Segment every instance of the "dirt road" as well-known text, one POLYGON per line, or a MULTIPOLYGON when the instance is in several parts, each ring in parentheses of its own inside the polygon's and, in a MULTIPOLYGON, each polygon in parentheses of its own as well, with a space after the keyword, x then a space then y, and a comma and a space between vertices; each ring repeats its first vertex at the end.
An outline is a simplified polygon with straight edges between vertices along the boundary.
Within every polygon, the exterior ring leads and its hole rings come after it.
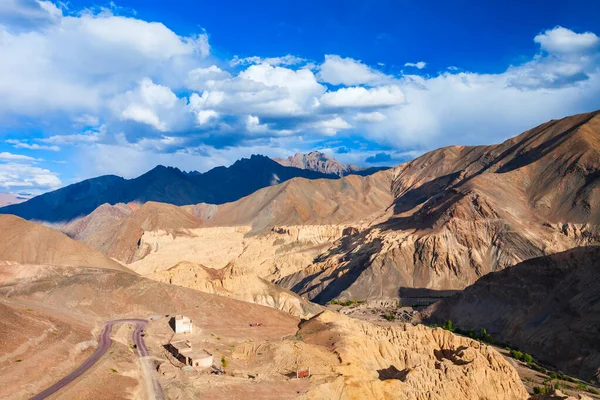
POLYGON ((108 350, 112 343, 111 334, 113 326, 117 324, 126 323, 135 324, 135 329, 132 335, 133 342, 137 349, 138 356, 142 365, 142 369, 148 393, 148 398, 159 400, 164 400, 164 395, 161 386, 157 379, 152 373, 148 360, 149 354, 142 335, 143 330, 147 324, 147 320, 137 319, 124 319, 106 322, 99 338, 99 345, 92 355, 71 373, 50 387, 30 399, 31 400, 38 400, 45 399, 68 385, 74 381, 94 365, 108 350))

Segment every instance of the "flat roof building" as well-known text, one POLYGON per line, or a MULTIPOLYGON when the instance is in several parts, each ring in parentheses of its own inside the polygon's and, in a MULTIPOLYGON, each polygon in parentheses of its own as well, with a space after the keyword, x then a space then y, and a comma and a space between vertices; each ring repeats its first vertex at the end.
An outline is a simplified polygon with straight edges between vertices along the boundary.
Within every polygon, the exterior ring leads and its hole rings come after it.
POLYGON ((188 317, 181 315, 176 315, 175 320, 175 332, 178 333, 193 333, 193 321, 188 317))
POLYGON ((192 345, 188 340, 180 340, 169 343, 168 347, 170 352, 181 362, 195 368, 208 368, 212 366, 213 362, 213 356, 205 350, 193 350, 192 345))

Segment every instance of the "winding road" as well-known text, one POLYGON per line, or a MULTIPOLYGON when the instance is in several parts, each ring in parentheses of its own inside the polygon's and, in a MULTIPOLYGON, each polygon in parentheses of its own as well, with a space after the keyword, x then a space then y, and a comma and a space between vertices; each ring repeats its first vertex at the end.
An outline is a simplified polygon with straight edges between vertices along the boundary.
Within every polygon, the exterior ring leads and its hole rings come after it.
POLYGON ((30 400, 40 400, 45 399, 73 382, 93 366, 108 350, 112 343, 111 334, 113 326, 117 324, 126 323, 135 324, 135 329, 132 335, 133 344, 135 344, 142 368, 144 379, 149 397, 158 400, 164 400, 164 395, 159 382, 152 372, 152 368, 150 364, 148 349, 147 348, 142 335, 143 330, 149 321, 141 319, 122 319, 106 322, 99 338, 99 345, 92 355, 87 359, 78 367, 68 375, 48 388, 31 398, 30 400))

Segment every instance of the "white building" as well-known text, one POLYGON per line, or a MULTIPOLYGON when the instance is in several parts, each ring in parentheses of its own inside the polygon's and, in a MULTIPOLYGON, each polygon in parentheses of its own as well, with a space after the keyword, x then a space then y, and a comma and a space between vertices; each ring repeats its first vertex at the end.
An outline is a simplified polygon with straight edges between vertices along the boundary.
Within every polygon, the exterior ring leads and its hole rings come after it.
POLYGON ((193 331, 193 324, 192 320, 188 317, 181 315, 176 315, 175 320, 175 332, 178 333, 192 333, 193 331))
POLYGON ((181 340, 179 341, 171 342, 168 347, 169 351, 180 361, 186 365, 201 369, 210 368, 213 363, 213 356, 205 350, 198 351, 194 351, 190 342, 186 340, 181 340))

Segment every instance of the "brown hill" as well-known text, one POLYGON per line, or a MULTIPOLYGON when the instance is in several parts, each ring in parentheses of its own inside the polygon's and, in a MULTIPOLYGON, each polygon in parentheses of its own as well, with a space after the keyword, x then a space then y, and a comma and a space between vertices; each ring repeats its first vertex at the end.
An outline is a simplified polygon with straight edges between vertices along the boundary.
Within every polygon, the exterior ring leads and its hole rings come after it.
POLYGON ((486 274, 530 258, 600 241, 598 230, 600 219, 600 112, 595 112, 548 122, 499 145, 470 147, 448 147, 428 153, 410 162, 395 168, 392 188, 394 195, 392 217, 345 238, 303 271, 282 279, 279 283, 321 303, 336 298, 397 298, 401 287, 421 287, 439 290, 464 288, 486 274))
POLYGON ((262 189, 235 202, 220 205, 207 224, 214 226, 243 225, 251 226, 254 231, 269 229, 275 226, 338 224, 356 224, 377 217, 386 210, 393 198, 390 190, 393 176, 391 171, 381 171, 366 177, 351 175, 335 180, 322 179, 314 180, 295 178, 282 184, 262 189))
POLYGON ((53 229, 27 221, 13 215, 0 215, 0 260, 12 261, 24 264, 40 264, 66 266, 79 266, 120 270, 132 272, 123 266, 100 252, 80 243, 53 229))
POLYGON ((285 159, 277 158, 273 159, 281 165, 316 171, 329 174, 334 174, 341 177, 352 173, 364 170, 364 168, 351 164, 345 164, 328 155, 318 151, 313 151, 307 154, 298 153, 285 159))
POLYGON ((459 294, 435 304, 424 312, 424 318, 432 322, 450 320, 461 329, 474 330, 485 328, 496 339, 510 344, 533 355, 539 361, 588 380, 600 373, 600 279, 600 246, 574 248, 568 251, 525 261, 513 267, 486 275, 459 294))
POLYGON ((146 246, 142 246, 141 239, 145 231, 165 231, 174 235, 185 234, 186 230, 199 227, 202 221, 189 213, 183 208, 164 203, 148 202, 139 207, 133 207, 122 203, 112 206, 105 204, 99 207, 90 214, 60 227, 62 231, 90 246, 95 248, 112 257, 125 263, 129 263, 144 257, 151 249, 146 246))

